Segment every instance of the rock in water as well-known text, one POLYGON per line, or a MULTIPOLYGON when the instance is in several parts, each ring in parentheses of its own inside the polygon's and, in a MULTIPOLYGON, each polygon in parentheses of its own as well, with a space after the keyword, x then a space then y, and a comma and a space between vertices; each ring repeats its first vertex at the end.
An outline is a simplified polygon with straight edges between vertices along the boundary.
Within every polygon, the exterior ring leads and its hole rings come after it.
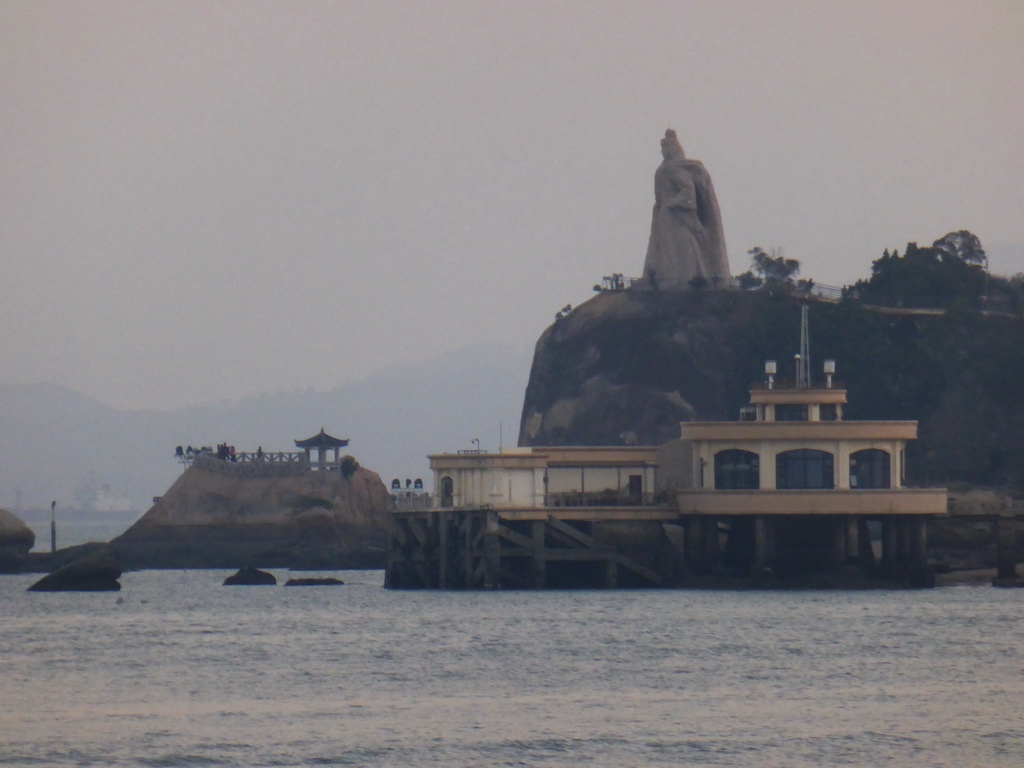
POLYGON ((0 509, 0 573, 11 573, 20 571, 24 567, 28 554, 35 542, 35 534, 22 520, 6 510, 0 509))
POLYGON ((311 577, 307 578, 295 578, 287 580, 284 586, 321 586, 344 585, 344 581, 331 577, 311 577))
POLYGON ((300 568, 306 570, 335 570, 383 566, 390 501, 387 490, 377 474, 358 466, 349 477, 339 471, 306 471, 288 474, 269 473, 275 465, 267 464, 268 473, 238 474, 239 465, 212 459, 202 466, 190 466, 142 518, 113 542, 127 568, 232 568, 243 562, 266 568, 300 568))
POLYGON ((116 551, 108 546, 59 568, 29 587, 29 591, 118 591, 122 587, 118 581, 122 570, 116 551))
POLYGON ((234 574, 226 578, 223 585, 277 585, 276 577, 271 573, 257 569, 251 566, 247 566, 240 569, 234 574))
POLYGON ((731 275, 729 268, 720 211, 709 174, 701 162, 687 159, 674 131, 669 128, 661 142, 663 161, 655 173, 655 199, 649 243, 644 267, 643 280, 648 287, 661 290, 680 290, 695 287, 692 281, 701 280, 710 288, 727 286, 731 275))

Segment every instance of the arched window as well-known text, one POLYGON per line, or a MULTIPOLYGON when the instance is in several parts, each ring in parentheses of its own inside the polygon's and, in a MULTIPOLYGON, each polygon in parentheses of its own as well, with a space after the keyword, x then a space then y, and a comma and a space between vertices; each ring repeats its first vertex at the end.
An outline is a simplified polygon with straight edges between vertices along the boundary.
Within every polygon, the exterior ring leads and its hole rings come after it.
POLYGON ((758 454, 749 451, 736 449, 722 450, 715 454, 715 489, 740 490, 759 489, 760 485, 759 479, 760 475, 758 454))
POLYGON ((444 476, 441 480, 440 488, 441 490, 440 497, 441 495, 440 506, 443 508, 449 508, 454 506, 454 482, 451 476, 444 476))
POLYGON ((776 488, 784 490, 789 489, 834 489, 834 463, 832 454, 824 451, 811 449, 797 449, 779 453, 776 458, 776 488))
POLYGON ((856 489, 883 489, 891 487, 890 456, 888 452, 880 449, 864 449, 850 454, 850 487, 856 489))

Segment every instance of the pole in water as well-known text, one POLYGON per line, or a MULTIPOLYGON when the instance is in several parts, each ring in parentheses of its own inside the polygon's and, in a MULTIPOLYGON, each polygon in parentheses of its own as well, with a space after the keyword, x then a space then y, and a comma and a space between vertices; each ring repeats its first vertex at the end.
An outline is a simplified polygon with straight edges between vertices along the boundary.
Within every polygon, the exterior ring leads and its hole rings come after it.
POLYGON ((51 539, 51 553, 56 553, 56 537, 55 514, 56 501, 55 500, 51 502, 51 523, 50 527, 51 539))

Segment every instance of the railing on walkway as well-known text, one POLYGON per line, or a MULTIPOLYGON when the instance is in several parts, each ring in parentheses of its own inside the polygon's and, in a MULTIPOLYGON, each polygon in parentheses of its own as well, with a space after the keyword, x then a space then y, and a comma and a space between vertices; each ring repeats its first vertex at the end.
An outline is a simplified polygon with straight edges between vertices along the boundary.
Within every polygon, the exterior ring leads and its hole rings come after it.
POLYGON ((305 452, 287 452, 237 453, 234 461, 227 459, 221 459, 207 452, 202 452, 194 455, 192 465, 199 468, 228 474, 245 475, 279 475, 300 474, 310 469, 305 452))
POLYGON ((435 508, 435 498, 432 494, 422 492, 418 493, 414 492, 392 492, 391 497, 395 511, 421 511, 430 510, 435 508))
POLYGON ((617 507, 640 506, 653 506, 667 502, 663 492, 647 492, 636 494, 632 494, 626 491, 618 493, 613 491, 591 492, 579 492, 549 493, 546 497, 545 507, 617 507))

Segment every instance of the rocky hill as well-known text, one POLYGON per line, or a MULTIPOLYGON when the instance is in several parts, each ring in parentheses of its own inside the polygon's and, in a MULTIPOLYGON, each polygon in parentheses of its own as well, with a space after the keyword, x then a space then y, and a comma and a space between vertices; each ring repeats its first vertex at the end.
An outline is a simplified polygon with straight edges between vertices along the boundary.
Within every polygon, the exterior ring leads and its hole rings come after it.
MULTIPOLYGON (((734 419, 747 400, 749 383, 762 379, 763 360, 777 359, 781 375, 792 377, 792 359, 799 349, 800 299, 783 291, 658 291, 626 290, 602 292, 557 320, 538 340, 521 418, 520 445, 566 445, 660 444, 678 436, 678 421, 734 419)), ((921 438, 909 447, 911 482, 1024 486, 1024 344, 1024 318, 983 314, 956 304, 944 311, 876 309, 848 299, 836 304, 813 302, 810 311, 812 371, 818 373, 825 358, 837 360, 838 377, 849 389, 848 419, 919 419, 921 438)))
POLYGON ((239 474, 227 463, 224 469, 189 467, 141 519, 112 542, 126 568, 236 568, 246 565, 303 569, 382 567, 389 499, 386 488, 377 474, 360 466, 348 477, 337 471, 305 471, 294 474, 239 474))
POLYGON ((27 560, 27 554, 34 544, 35 540, 35 534, 21 519, 4 509, 0 509, 0 573, 17 572, 23 568, 27 560))

